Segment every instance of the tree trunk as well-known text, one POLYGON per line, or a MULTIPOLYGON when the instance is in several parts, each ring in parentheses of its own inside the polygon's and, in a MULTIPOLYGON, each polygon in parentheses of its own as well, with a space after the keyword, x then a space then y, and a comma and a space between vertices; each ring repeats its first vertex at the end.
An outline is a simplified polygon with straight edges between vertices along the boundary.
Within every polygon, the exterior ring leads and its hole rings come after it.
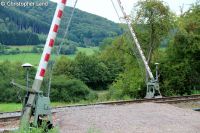
MULTIPOLYGON (((149 45, 149 49, 147 49, 148 53, 147 51, 147 60, 148 64, 150 64, 152 55, 153 54, 154 40, 154 36, 155 30, 154 29, 154 25, 153 20, 154 22, 153 15, 153 11, 151 11, 150 22, 150 34, 149 45)), ((149 76, 147 72, 146 73, 146 82, 148 82, 149 76)))

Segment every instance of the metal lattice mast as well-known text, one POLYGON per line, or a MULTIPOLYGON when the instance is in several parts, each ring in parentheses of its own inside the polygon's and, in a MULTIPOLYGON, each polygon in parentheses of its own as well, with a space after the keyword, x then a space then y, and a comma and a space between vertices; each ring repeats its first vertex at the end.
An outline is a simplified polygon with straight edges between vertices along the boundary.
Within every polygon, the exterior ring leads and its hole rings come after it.
POLYGON ((145 66, 146 71, 147 71, 149 76, 151 80, 154 80, 154 77, 150 68, 147 62, 146 57, 145 57, 140 45, 140 44, 133 29, 131 25, 131 23, 127 15, 126 14, 125 10, 124 9, 120 0, 117 0, 117 1, 122 12, 125 20, 127 24, 132 36, 136 46, 138 50, 143 62, 145 66))
POLYGON ((57 6, 54 16, 49 33, 44 48, 43 52, 35 78, 32 88, 32 89, 35 93, 30 93, 27 103, 23 111, 21 120, 20 127, 24 127, 25 126, 29 123, 32 113, 32 108, 34 104, 36 98, 36 94, 40 90, 43 79, 44 78, 48 63, 48 62, 50 58, 51 52, 54 45, 57 34, 62 16, 63 15, 63 11, 65 7, 67 0, 59 0, 57 6))

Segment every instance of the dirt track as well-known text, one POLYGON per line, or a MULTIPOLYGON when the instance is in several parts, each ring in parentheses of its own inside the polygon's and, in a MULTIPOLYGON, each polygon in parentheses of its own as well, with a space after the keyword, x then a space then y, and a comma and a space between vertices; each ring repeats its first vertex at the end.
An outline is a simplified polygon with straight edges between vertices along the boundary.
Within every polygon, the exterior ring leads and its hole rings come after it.
POLYGON ((101 106, 81 107, 77 108, 66 109, 66 111, 57 114, 57 122, 60 126, 61 133, 200 133, 200 113, 193 111, 189 109, 184 109, 176 107, 166 104, 144 103, 139 104, 119 105, 115 106, 111 106, 107 105, 101 106))

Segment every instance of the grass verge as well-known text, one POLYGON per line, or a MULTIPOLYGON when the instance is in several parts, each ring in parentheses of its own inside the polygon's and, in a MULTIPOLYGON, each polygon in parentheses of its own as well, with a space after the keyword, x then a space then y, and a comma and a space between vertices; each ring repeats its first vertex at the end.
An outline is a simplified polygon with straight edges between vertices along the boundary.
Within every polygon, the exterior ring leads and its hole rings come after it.
MULTIPOLYGON (((6 61, 15 62, 20 62, 24 63, 28 62, 34 65, 38 65, 39 61, 41 57, 41 54, 37 53, 20 53, 22 54, 10 55, 0 55, 0 62, 6 61)), ((91 55, 95 53, 95 51, 97 51, 100 49, 97 47, 93 47, 87 48, 77 47, 78 51, 75 53, 82 52, 88 54, 86 55, 91 55)), ((22 49, 26 51, 26 50, 31 48, 33 46, 27 46, 29 47, 24 46, 20 46, 20 49, 22 49)), ((69 58, 74 59, 76 55, 76 54, 72 55, 65 55, 69 58)), ((56 58, 55 54, 52 54, 51 59, 52 59, 56 58)), ((15 46, 13 46, 13 48, 18 48, 15 46)))

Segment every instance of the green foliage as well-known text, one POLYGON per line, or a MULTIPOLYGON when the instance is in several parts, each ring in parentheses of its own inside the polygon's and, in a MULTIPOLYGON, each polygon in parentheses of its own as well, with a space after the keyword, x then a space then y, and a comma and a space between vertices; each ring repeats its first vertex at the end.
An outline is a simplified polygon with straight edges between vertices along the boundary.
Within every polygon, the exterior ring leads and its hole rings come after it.
POLYGON ((118 37, 117 39, 112 42, 112 45, 108 45, 102 52, 101 50, 101 54, 99 56, 100 60, 107 66, 109 71, 108 72, 108 77, 109 81, 112 81, 109 83, 112 83, 119 74, 124 71, 124 69, 125 61, 127 60, 125 56, 124 55, 130 54, 128 50, 128 54, 127 52, 123 46, 124 42, 122 41, 124 41, 123 37, 118 37))
POLYGON ((115 83, 114 82, 109 91, 111 99, 119 99, 136 98, 141 98, 140 92, 143 86, 142 86, 144 83, 145 85, 144 80, 141 76, 140 70, 137 68, 129 70, 128 70, 120 75, 117 79, 115 83))
POLYGON ((64 45, 63 47, 62 45, 62 48, 60 52, 60 54, 68 55, 72 55, 76 53, 77 49, 78 48, 74 45, 67 45, 69 46, 64 45))
POLYGON ((169 7, 166 5, 165 5, 163 1, 157 0, 142 0, 138 2, 136 6, 136 13, 134 22, 134 26, 138 35, 139 41, 141 44, 144 52, 149 63, 150 63, 155 50, 157 50, 160 46, 162 40, 168 35, 169 31, 172 27, 174 20, 172 13, 170 13, 169 7))
MULTIPOLYGON (((7 61, 0 63, 0 92, 1 90, 0 97, 0 102, 21 102, 22 98, 23 97, 25 92, 24 93, 21 89, 13 87, 10 83, 14 78, 15 82, 22 84, 22 85, 25 84, 25 72, 21 66, 21 63, 11 63, 7 61), (17 80, 16 78, 17 76, 17 80)), ((30 71, 31 75, 34 71, 35 73, 34 69, 31 69, 30 71)))
POLYGON ((65 75, 70 78, 74 78, 73 74, 74 74, 75 65, 73 60, 71 60, 68 58, 64 56, 63 56, 57 61, 56 62, 54 71, 54 75, 65 75))
POLYGON ((200 94, 200 90, 198 90, 194 89, 193 91, 192 89, 192 94, 196 95, 194 94, 200 94))
POLYGON ((63 74, 72 79, 74 78, 79 79, 85 83, 90 87, 95 90, 106 89, 108 85, 109 84, 113 82, 116 76, 122 69, 123 68, 119 69, 120 65, 119 62, 113 61, 110 60, 112 59, 104 60, 103 57, 107 55, 87 55, 83 53, 78 53, 74 60, 71 60, 65 57, 60 58, 57 62, 56 65, 54 73, 55 75, 59 75, 63 74))
POLYGON ((200 84, 200 76, 199 78, 200 73, 199 69, 200 65, 199 60, 200 60, 199 56, 200 50, 200 37, 199 32, 200 28, 200 24, 198 20, 200 20, 199 14, 200 12, 199 4, 198 4, 194 6, 180 18, 178 19, 182 20, 182 24, 180 25, 178 33, 176 34, 174 39, 169 47, 167 51, 167 56, 163 61, 163 65, 161 66, 162 72, 161 77, 163 92, 167 95, 176 95, 191 94, 193 89, 198 87, 200 84))
POLYGON ((114 40, 114 38, 107 38, 103 40, 100 44, 100 50, 104 50, 107 46, 111 45, 114 40))
POLYGON ((23 124, 22 127, 21 126, 18 130, 11 132, 14 133, 42 133, 46 132, 51 133, 58 133, 59 131, 59 127, 57 127, 57 126, 52 129, 47 129, 47 125, 44 121, 41 126, 42 127, 29 127, 29 124, 27 128, 27 124, 23 124))
POLYGON ((103 82, 107 81, 107 75, 108 69, 106 65, 102 62, 95 56, 87 56, 87 55, 83 53, 79 53, 76 57, 75 60, 75 64, 77 67, 75 69, 75 77, 83 81, 90 86, 95 89, 98 89, 98 87, 103 87, 105 83, 103 82))
POLYGON ((84 83, 79 80, 74 79, 72 80, 68 79, 63 76, 57 76, 53 78, 51 92, 51 99, 52 101, 61 102, 78 102, 82 100, 91 100, 91 101, 97 98, 96 94, 89 89, 84 83))
POLYGON ((167 63, 166 61, 162 67, 161 65, 164 80, 163 82, 166 93, 166 95, 175 94, 180 94, 182 95, 186 93, 187 94, 191 94, 191 91, 195 86, 196 85, 200 84, 199 79, 199 73, 200 73, 199 69, 200 65, 198 61, 199 60, 199 56, 198 55, 200 51, 199 44, 200 40, 200 36, 198 35, 193 35, 181 33, 178 33, 175 38, 173 45, 170 49, 169 47, 167 63))
POLYGON ((27 43, 30 44, 40 44, 39 38, 38 38, 37 34, 28 32, 0 32, 0 43, 4 44, 5 45, 27 45, 27 43))
POLYGON ((143 72, 143 66, 138 65, 141 63, 139 59, 136 59, 137 55, 136 56, 137 52, 133 49, 133 45, 131 41, 128 37, 129 36, 123 35, 125 36, 121 37, 114 41, 113 45, 109 46, 103 51, 103 54, 104 60, 110 59, 109 60, 108 62, 116 62, 115 67, 111 68, 114 69, 111 71, 114 71, 118 69, 122 69, 118 72, 118 75, 113 75, 115 76, 111 78, 113 78, 115 82, 113 82, 109 89, 108 97, 112 99, 124 99, 137 98, 141 97, 141 93, 140 95, 141 90, 143 90, 144 78, 143 72), (104 54, 107 53, 106 56, 104 54), (142 67, 142 68, 138 68, 141 67, 142 67))
POLYGON ((200 12, 200 1, 198 1, 193 5, 192 6, 192 7, 178 19, 179 24, 179 28, 182 30, 186 30, 189 33, 200 34, 199 28, 200 22, 200 16, 199 18, 200 12))

